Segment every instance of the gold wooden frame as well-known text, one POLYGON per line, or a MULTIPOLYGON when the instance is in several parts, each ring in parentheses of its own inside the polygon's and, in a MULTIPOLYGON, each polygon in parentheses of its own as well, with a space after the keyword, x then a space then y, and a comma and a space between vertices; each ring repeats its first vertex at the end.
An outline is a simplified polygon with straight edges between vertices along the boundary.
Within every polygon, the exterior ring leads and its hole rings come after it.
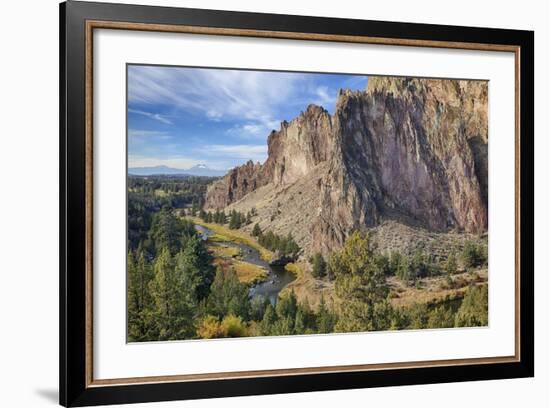
POLYGON ((509 45, 386 38, 376 37, 289 32, 190 26, 186 25, 172 25, 94 20, 87 20, 85 29, 86 61, 86 111, 85 154, 86 184, 85 188, 86 206, 85 210, 86 220, 85 259, 86 311, 85 388, 118 385, 228 379, 274 376, 379 370, 403 368, 437 367, 455 365, 510 363, 521 361, 520 350, 520 171, 519 153, 520 147, 520 46, 509 45), (93 33, 93 29, 114 29, 139 31, 181 33, 209 35, 285 39, 388 45, 506 52, 513 52, 515 57, 515 352, 513 356, 491 357, 371 364, 313 367, 196 374, 106 379, 93 379, 93 372, 93 33))

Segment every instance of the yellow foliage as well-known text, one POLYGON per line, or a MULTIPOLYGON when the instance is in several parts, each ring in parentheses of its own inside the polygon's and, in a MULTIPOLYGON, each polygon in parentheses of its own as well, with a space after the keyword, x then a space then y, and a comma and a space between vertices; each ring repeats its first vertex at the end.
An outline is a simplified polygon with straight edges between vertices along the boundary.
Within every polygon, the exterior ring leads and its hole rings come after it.
POLYGON ((197 335, 201 338, 206 339, 219 338, 242 337, 247 336, 247 327, 240 317, 231 314, 228 315, 220 322, 216 316, 209 315, 200 321, 197 328, 197 335))
POLYGON ((220 326, 221 327, 221 331, 225 337, 243 337, 247 335, 246 325, 243 322, 241 318, 230 314, 223 319, 220 326))
POLYGON ((224 337, 219 320, 214 316, 208 315, 200 322, 197 328, 197 334, 200 338, 207 339, 224 337))

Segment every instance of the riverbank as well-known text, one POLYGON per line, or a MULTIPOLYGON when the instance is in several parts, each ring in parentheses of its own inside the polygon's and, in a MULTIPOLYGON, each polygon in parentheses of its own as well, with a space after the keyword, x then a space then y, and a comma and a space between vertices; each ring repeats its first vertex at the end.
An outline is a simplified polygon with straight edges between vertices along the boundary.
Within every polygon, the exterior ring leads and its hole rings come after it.
POLYGON ((274 258, 274 253, 259 244, 255 238, 247 233, 237 230, 232 230, 222 225, 213 223, 207 223, 198 217, 185 216, 185 218, 191 221, 195 224, 202 226, 214 232, 218 237, 214 236, 211 241, 225 241, 238 243, 247 245, 257 250, 264 261, 269 262, 274 258))
POLYGON ((297 262, 295 263, 290 263, 285 266, 285 270, 293 274, 296 279, 290 283, 280 292, 280 296, 284 296, 288 294, 292 291, 299 302, 303 302, 307 301, 315 310, 318 306, 322 298, 324 298, 325 304, 332 309, 336 301, 334 287, 334 283, 326 280, 315 279, 308 270, 308 266, 303 262, 297 262))

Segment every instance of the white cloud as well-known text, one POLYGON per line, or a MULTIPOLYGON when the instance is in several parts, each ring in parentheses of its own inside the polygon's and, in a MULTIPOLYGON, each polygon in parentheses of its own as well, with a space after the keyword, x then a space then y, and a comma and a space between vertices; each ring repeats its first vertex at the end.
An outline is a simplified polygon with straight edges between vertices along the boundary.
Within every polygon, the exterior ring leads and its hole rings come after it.
POLYGON ((227 133, 231 135, 247 139, 253 138, 257 138, 265 140, 267 136, 271 131, 280 127, 280 121, 267 121, 267 123, 254 122, 250 122, 239 125, 235 125, 227 130, 227 133))
POLYGON ((296 96, 296 87, 302 86, 306 76, 302 74, 236 70, 204 69, 188 69, 177 67, 155 67, 131 66, 128 72, 128 97, 130 103, 169 105, 204 115, 212 120, 230 119, 247 120, 271 129, 274 123, 278 123, 276 112, 280 107, 292 102, 296 96))
POLYGON ((128 109, 128 112, 137 114, 145 116, 163 123, 171 125, 173 123, 163 115, 157 113, 153 113, 139 110, 132 109, 128 109))
POLYGON ((320 86, 315 89, 316 100, 312 102, 314 103, 324 107, 330 107, 335 104, 336 95, 334 94, 331 95, 329 92, 329 88, 326 86, 320 86))
POLYGON ((132 141, 139 140, 145 140, 151 138, 161 139, 165 140, 173 138, 170 132, 163 131, 149 130, 132 129, 128 129, 128 136, 132 141))
POLYGON ((230 159, 242 161, 243 160, 251 160, 263 163, 267 157, 267 144, 257 145, 223 145, 215 144, 213 145, 206 145, 196 150, 196 152, 206 156, 214 157, 218 156, 222 156, 230 159))

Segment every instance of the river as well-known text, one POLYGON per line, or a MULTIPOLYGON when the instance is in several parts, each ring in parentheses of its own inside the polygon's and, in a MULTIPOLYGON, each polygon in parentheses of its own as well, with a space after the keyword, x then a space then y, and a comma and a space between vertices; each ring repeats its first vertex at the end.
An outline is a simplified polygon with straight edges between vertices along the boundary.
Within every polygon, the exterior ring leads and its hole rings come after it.
MULTIPOLYGON (((280 291, 287 285, 295 279, 295 275, 285 270, 284 266, 275 265, 271 265, 267 262, 261 259, 259 252, 254 248, 247 245, 230 241, 224 241, 219 243, 228 246, 240 248, 241 254, 241 260, 263 267, 269 272, 267 278, 263 281, 251 286, 249 293, 251 298, 259 296, 269 299, 272 304, 276 303, 280 291)), ((201 232, 203 239, 207 240, 209 236, 214 235, 213 231, 200 225, 195 225, 196 229, 201 232)))

